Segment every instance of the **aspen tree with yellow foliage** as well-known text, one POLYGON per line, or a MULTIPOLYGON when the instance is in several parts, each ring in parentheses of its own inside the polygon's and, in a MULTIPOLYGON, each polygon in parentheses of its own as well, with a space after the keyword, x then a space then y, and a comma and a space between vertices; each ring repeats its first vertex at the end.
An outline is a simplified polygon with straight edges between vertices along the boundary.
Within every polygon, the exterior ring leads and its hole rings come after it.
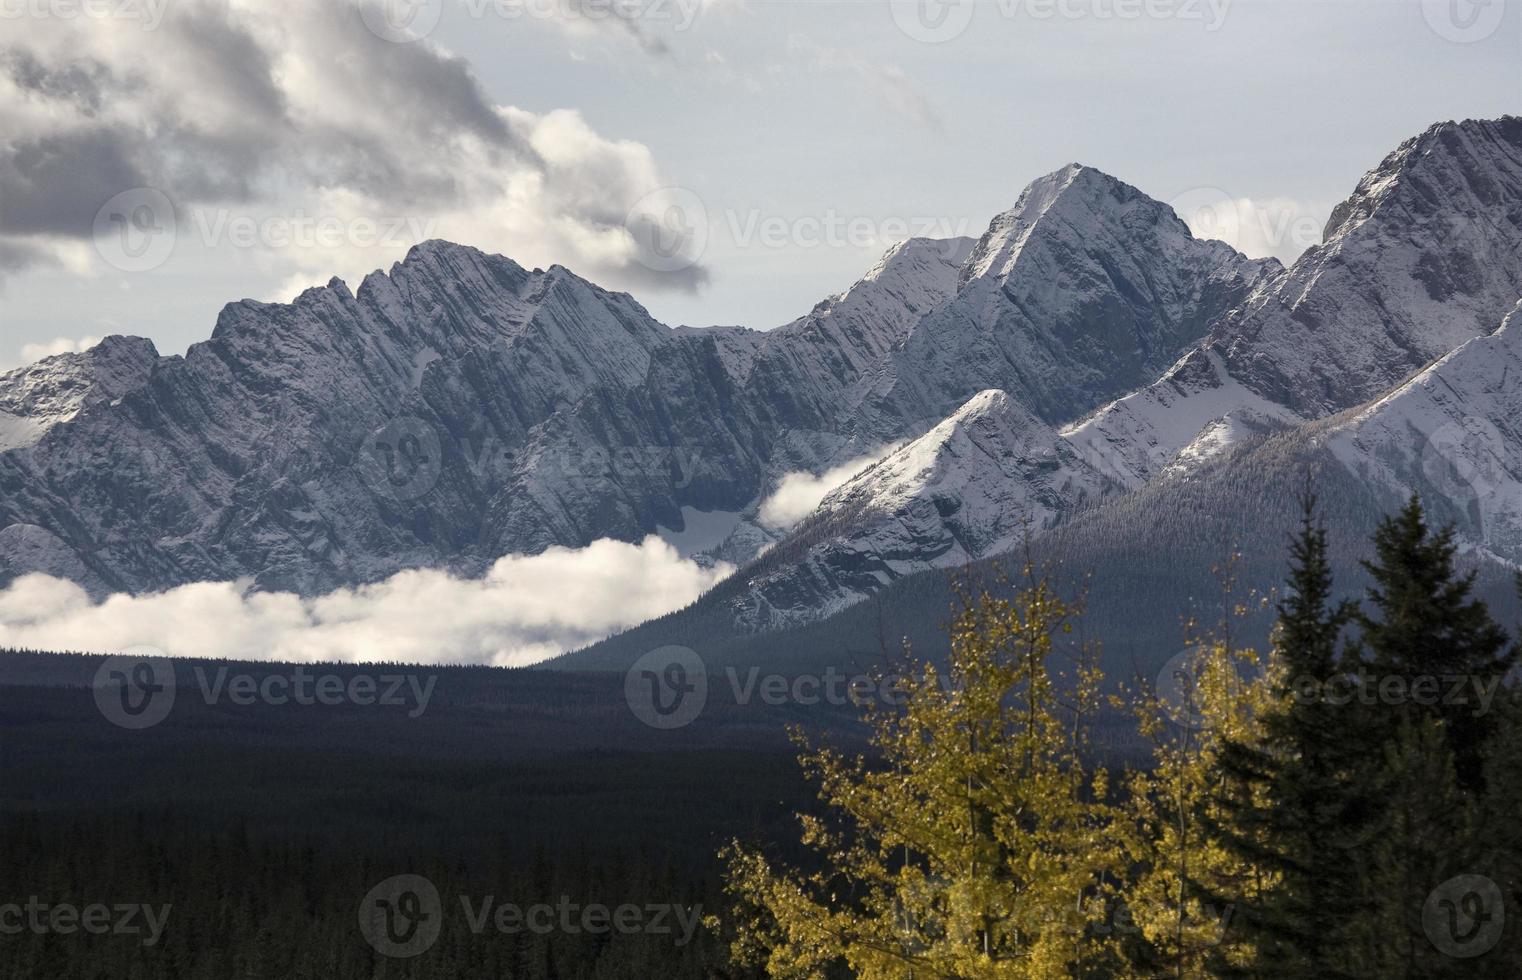
POLYGON ((899 683, 903 698, 869 712, 875 761, 804 744, 803 763, 826 805, 823 817, 802 816, 802 840, 820 859, 818 871, 778 867, 764 855, 735 843, 726 850, 728 889, 735 902, 733 955, 777 978, 819 978, 841 974, 867 980, 946 978, 985 980, 1067 977, 1114 961, 1113 945, 1101 927, 1124 859, 1107 772, 1086 765, 1086 723, 1100 705, 1099 673, 1083 653, 1072 656, 1072 674, 1054 672, 1053 661, 1069 653, 1073 610, 1027 568, 1026 587, 1010 599, 984 593, 965 603, 951 625, 949 669, 922 663, 899 683))

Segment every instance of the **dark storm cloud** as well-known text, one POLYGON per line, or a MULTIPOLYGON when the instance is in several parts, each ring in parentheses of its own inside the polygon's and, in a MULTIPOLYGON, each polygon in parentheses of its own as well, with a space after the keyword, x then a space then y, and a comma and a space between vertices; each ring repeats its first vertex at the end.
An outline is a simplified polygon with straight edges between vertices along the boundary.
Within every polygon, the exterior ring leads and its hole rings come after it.
POLYGON ((124 134, 104 127, 17 142, 0 155, 0 232, 11 234, 53 234, 69 237, 85 237, 91 233, 94 216, 102 204, 122 190, 143 184, 146 178, 132 158, 135 134, 124 134))
MULTIPOLYGON (((584 125, 499 107, 485 92, 468 62, 427 42, 391 43, 368 30, 356 3, 273 1, 246 9, 196 0, 174 4, 155 30, 98 30, 81 23, 20 21, 0 55, 0 128, 0 232, 9 258, 0 271, 37 264, 39 254, 91 236, 97 209, 119 192, 147 186, 167 194, 182 217, 200 207, 239 205, 247 209, 299 210, 313 201, 363 217, 454 218, 475 236, 493 238, 491 222, 477 216, 503 210, 530 244, 586 271, 662 288, 693 290, 708 280, 702 267, 652 274, 623 225, 632 205, 659 177, 645 147, 602 139, 584 125)), ((617 11, 608 18, 658 54, 665 46, 617 11)))
POLYGON ((23 92, 49 99, 71 104, 84 116, 94 116, 100 109, 105 86, 111 82, 111 71, 102 63, 88 59, 77 63, 54 67, 44 64, 30 52, 19 48, 0 49, 0 68, 23 92))
POLYGON ((49 250, 31 245, 22 240, 0 237, 0 276, 30 268, 57 266, 56 256, 49 250))

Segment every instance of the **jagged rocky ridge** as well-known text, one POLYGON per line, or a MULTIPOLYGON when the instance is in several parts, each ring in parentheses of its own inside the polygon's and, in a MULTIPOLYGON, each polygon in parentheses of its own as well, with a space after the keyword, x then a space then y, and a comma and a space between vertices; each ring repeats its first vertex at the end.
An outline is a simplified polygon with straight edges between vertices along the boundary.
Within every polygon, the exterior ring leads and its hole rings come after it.
MULTIPOLYGON (((498 556, 683 527, 684 510, 750 512, 785 472, 826 467, 880 445, 918 437, 980 389, 998 387, 1050 424, 1092 409, 1173 358, 1272 269, 1216 243, 1194 241, 1172 211, 1099 172, 1072 166, 1036 182, 979 242, 913 240, 896 247, 862 281, 776 331, 669 329, 627 295, 604 291, 558 266, 539 271, 443 241, 420 244, 388 272, 369 275, 355 291, 337 279, 284 305, 243 301, 224 308, 210 339, 180 357, 146 358, 136 373, 102 374, 97 397, 82 396, 63 411, 35 409, 25 440, 0 456, 0 577, 61 569, 95 589, 152 590, 192 581, 249 578, 258 586, 312 594, 425 565, 476 573, 498 556), (1120 346, 1071 386, 1062 377, 1119 335, 1120 346)), ((74 362, 52 360, 6 380, 2 404, 26 400, 15 378, 67 373, 74 362)), ((765 538, 741 536, 729 554, 746 558, 765 538)), ((113 339, 101 349, 141 349, 142 342, 113 339)))
POLYGON ((921 459, 916 468, 869 469, 826 500, 788 541, 742 572, 743 587, 722 593, 734 620, 745 629, 768 629, 808 622, 868 597, 888 582, 932 568, 952 568, 1014 546, 1006 535, 985 546, 964 528, 1023 526, 1035 534, 1107 493, 1182 478, 1234 445, 1375 400, 1356 427, 1336 430, 1339 455, 1361 478, 1378 479, 1390 500, 1413 491, 1466 502, 1459 516, 1473 543, 1505 561, 1522 563, 1522 449, 1515 423, 1519 375, 1508 373, 1515 337, 1489 335, 1522 295, 1522 119, 1437 125, 1388 156, 1333 213, 1325 239, 1281 275, 1267 278, 1157 381, 1058 431, 1025 422, 1021 444, 1003 447, 998 463, 929 437, 904 452, 921 459), (945 491, 945 473, 978 469, 969 490, 945 491), (1380 396, 1457 347, 1461 348, 1386 399, 1380 396))

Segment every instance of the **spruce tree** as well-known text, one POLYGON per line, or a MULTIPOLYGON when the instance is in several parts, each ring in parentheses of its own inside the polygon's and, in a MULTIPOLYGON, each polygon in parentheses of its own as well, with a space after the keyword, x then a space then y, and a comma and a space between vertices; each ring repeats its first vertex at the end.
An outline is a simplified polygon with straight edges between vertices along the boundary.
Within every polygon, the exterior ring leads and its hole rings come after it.
POLYGON ((1472 597, 1475 574, 1459 575, 1455 568, 1456 546, 1452 527, 1435 532, 1429 529, 1419 498, 1414 495, 1399 514, 1382 522, 1375 536, 1376 559, 1363 564, 1375 582, 1368 595, 1373 611, 1356 616, 1367 655, 1363 666, 1373 673, 1363 697, 1380 705, 1387 738, 1395 738, 1401 725, 1423 717, 1436 717, 1445 729, 1461 787, 1472 793, 1482 789, 1486 742, 1495 733, 1496 721, 1486 697, 1494 694, 1518 658, 1504 630, 1495 623, 1484 604, 1472 597))
POLYGON ((1368 826, 1369 805, 1348 775, 1358 764, 1357 719, 1334 693, 1345 685, 1338 650, 1342 634, 1355 613, 1349 605, 1334 602, 1326 531, 1316 521, 1314 496, 1305 495, 1302 525, 1292 544, 1287 596, 1278 604, 1272 706, 1262 717, 1256 741, 1227 740, 1218 759, 1222 819, 1213 820, 1211 830, 1227 848, 1257 867, 1268 886, 1235 917, 1234 924, 1248 934, 1254 949, 1252 966, 1241 972, 1217 963, 1217 970, 1259 976, 1333 978, 1358 976, 1352 965, 1350 927, 1363 903, 1356 848, 1368 826))

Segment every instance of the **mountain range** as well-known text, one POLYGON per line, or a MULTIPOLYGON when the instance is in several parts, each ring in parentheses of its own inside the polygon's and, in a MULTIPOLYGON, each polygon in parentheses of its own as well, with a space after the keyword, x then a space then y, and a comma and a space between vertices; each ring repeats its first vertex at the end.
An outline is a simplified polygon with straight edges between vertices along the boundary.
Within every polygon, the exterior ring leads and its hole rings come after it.
MULTIPOLYGON (((1499 571, 1522 561, 1522 180, 1522 118, 1437 124, 1394 150, 1334 209, 1321 241, 1288 268, 1194 236, 1170 207, 1097 170, 1073 163, 1033 182, 979 239, 911 239, 894 246, 859 282, 777 329, 666 327, 627 294, 606 291, 560 267, 533 270, 465 246, 430 240, 352 289, 337 279, 281 305, 242 300, 223 309, 209 340, 165 358, 146 340, 118 337, 0 375, 0 585, 33 570, 73 579, 97 594, 230 579, 311 595, 423 566, 479 575, 499 556, 716 526, 695 557, 741 567, 697 605, 566 662, 606 662, 612 650, 719 630, 737 640, 853 616, 883 590, 1020 550, 1132 568, 1151 547, 1187 548, 1191 525, 1269 553, 1287 513, 1283 489, 1309 469, 1361 528, 1387 503, 1417 490, 1459 525, 1470 559, 1499 571), (854 473, 797 522, 774 520, 765 504, 793 474, 854 473), (1254 518, 1255 491, 1277 493, 1254 518)), ((1162 572, 1142 593, 1183 608, 1199 588, 1162 572)))

